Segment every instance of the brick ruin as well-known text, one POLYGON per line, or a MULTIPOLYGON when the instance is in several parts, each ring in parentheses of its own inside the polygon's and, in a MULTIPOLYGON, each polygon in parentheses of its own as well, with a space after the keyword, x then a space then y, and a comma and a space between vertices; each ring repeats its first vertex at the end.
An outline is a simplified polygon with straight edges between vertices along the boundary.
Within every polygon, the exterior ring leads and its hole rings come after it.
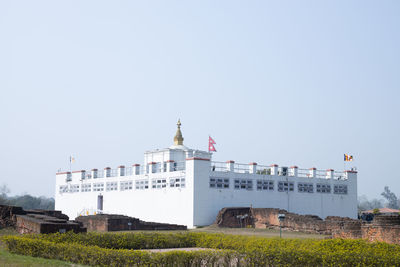
POLYGON ((0 228, 13 227, 21 234, 30 233, 48 233, 74 231, 76 233, 90 231, 98 231, 102 232, 115 231, 144 230, 186 230, 187 226, 163 223, 147 222, 135 218, 122 215, 106 214, 101 214, 77 217, 74 221, 70 221, 68 216, 59 211, 49 210, 24 210, 23 208, 14 206, 0 205, 0 228))
POLYGON ((98 215, 80 216, 74 219, 79 222, 90 231, 97 231, 101 232, 116 231, 143 230, 186 230, 187 226, 172 224, 149 222, 142 221, 136 218, 126 216, 122 215, 106 214, 96 214, 98 215))
POLYGON ((44 233, 42 234, 60 232, 62 233, 70 231, 74 231, 75 233, 86 232, 86 228, 82 227, 82 223, 71 221, 41 214, 29 214, 24 215, 16 215, 16 229, 19 233, 23 234, 30 233, 44 233))
POLYGON ((227 227, 236 228, 243 227, 266 228, 275 229, 281 227, 286 230, 310 233, 330 235, 334 238, 346 238, 357 239, 361 238, 370 241, 379 241, 396 244, 400 244, 400 214, 385 215, 383 214, 374 216, 374 219, 370 222, 343 217, 329 216, 324 220, 315 215, 302 215, 291 213, 281 209, 267 208, 236 207, 232 208, 225 208, 220 211, 214 224, 220 227, 227 227), (285 214, 285 219, 280 223, 278 219, 278 214, 285 214))
POLYGON ((386 215, 383 214, 379 215, 375 215, 372 222, 363 222, 358 229, 346 229, 342 231, 334 231, 331 235, 335 238, 360 238, 365 239, 372 242, 375 241, 385 242, 393 244, 400 244, 400 215, 396 214, 386 215))
POLYGON ((31 233, 48 233, 72 231, 77 232, 86 232, 86 228, 84 228, 80 222, 69 221, 69 219, 67 215, 61 213, 61 211, 41 210, 24 210, 23 208, 14 206, 0 205, 0 228, 11 227, 15 228, 20 234, 31 233))

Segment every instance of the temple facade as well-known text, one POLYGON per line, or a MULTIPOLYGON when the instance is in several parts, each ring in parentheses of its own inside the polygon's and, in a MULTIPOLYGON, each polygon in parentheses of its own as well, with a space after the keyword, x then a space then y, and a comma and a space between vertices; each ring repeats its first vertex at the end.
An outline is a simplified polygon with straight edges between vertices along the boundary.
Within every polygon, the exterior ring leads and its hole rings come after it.
POLYGON ((295 213, 316 215, 322 218, 329 216, 337 216, 357 218, 357 171, 338 172, 331 169, 319 171, 315 168, 301 169, 296 166, 284 167, 276 165, 259 165, 254 162, 247 164, 240 164, 231 160, 224 162, 216 162, 212 160, 212 154, 208 152, 189 148, 183 145, 183 139, 180 120, 178 121, 174 144, 168 148, 144 152, 144 164, 122 165, 115 169, 109 168, 56 173, 55 209, 60 210, 71 218, 99 213, 119 214, 131 216, 147 221, 185 225, 190 228, 212 224, 221 208, 228 207, 279 208, 295 213))

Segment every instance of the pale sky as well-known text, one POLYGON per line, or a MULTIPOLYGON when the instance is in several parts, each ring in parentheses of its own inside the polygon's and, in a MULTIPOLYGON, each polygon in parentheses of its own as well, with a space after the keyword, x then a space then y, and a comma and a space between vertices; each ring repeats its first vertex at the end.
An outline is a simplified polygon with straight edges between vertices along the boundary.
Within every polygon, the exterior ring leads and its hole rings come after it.
POLYGON ((358 167, 358 194, 377 198, 386 184, 399 196, 400 104, 400 1, 91 1, 0 1, 0 184, 7 184, 13 194, 28 193, 34 195, 54 196, 56 171, 69 169, 69 155, 76 156, 74 170, 143 163, 143 151, 172 146, 177 118, 181 119, 185 146, 207 150, 208 135, 213 136, 218 152, 212 157, 218 161, 234 160, 239 163, 256 162, 263 165, 297 166, 307 168, 343 170, 343 153, 353 154, 355 160, 347 167, 358 167))

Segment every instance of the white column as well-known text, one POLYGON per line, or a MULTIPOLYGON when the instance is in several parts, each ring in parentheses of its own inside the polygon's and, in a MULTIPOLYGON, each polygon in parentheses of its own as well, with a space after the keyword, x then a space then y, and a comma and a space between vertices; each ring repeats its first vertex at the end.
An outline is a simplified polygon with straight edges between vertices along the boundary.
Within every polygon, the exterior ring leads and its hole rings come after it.
POLYGON ((314 167, 312 168, 310 168, 309 171, 309 177, 316 177, 316 168, 314 167))
POLYGON ((149 172, 151 173, 155 173, 156 171, 156 162, 150 162, 149 164, 148 162, 149 168, 149 172))
POLYGON ((92 169, 91 171, 91 175, 93 179, 97 178, 98 176, 98 169, 92 169))
POLYGON ((278 165, 276 164, 272 164, 271 166, 270 164, 271 170, 271 175, 278 175, 278 165))
POLYGON ((133 169, 133 174, 135 175, 139 175, 140 173, 140 164, 134 164, 132 165, 133 169))
POLYGON ((327 172, 326 178, 329 179, 333 179, 334 177, 334 170, 332 169, 328 169, 327 172))
POLYGON ((170 172, 175 171, 173 170, 174 166, 174 160, 167 160, 167 171, 170 172))
POLYGON ((226 167, 227 171, 232 172, 234 172, 234 167, 235 161, 231 160, 230 160, 226 162, 226 167))
POLYGON ((298 167, 296 166, 291 166, 290 169, 290 176, 292 176, 297 177, 298 175, 298 167))
POLYGON ((125 176, 125 166, 122 165, 118 167, 118 176, 125 176))
POLYGON ((110 167, 106 167, 105 169, 104 167, 104 177, 110 177, 111 175, 111 168, 110 167))
POLYGON ((357 171, 347 170, 346 169, 345 174, 346 178, 349 179, 356 179, 357 177, 357 171))
POLYGON ((257 163, 253 162, 251 163, 249 163, 249 173, 251 173, 255 174, 256 172, 257 167, 257 163))

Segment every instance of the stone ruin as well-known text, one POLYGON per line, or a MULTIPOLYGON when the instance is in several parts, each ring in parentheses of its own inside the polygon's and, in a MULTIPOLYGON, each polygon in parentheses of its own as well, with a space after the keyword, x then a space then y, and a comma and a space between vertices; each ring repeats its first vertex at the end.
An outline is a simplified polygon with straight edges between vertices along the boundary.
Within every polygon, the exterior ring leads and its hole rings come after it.
POLYGON ((235 228, 244 227, 265 228, 276 229, 280 227, 287 230, 318 234, 330 235, 334 238, 346 238, 357 239, 361 238, 370 241, 379 241, 396 244, 400 244, 400 215, 387 215, 383 214, 374 216, 374 219, 370 222, 345 217, 329 216, 324 220, 315 215, 301 215, 288 212, 282 209, 266 208, 236 207, 230 208, 223 208, 218 214, 214 224, 221 227, 228 227, 235 228), (278 219, 278 214, 285 214, 285 219, 280 223, 278 219))
POLYGON ((80 222, 70 221, 68 216, 60 212, 62 211, 42 210, 24 210, 23 208, 14 206, 0 205, 0 228, 11 227, 15 228, 20 234, 31 233, 48 233, 72 231, 77 233, 82 232, 86 232, 86 228, 84 228, 80 222))
POLYGON ((0 205, 0 228, 11 227, 15 228, 20 234, 31 233, 48 233, 74 231, 76 233, 90 231, 98 231, 102 232, 115 231, 144 230, 185 230, 188 228, 183 225, 170 224, 164 223, 146 222, 135 218, 122 215, 108 214, 101 214, 86 216, 80 216, 75 219, 75 221, 70 221, 68 216, 60 212, 62 211, 46 210, 24 210, 23 208, 14 206, 0 205))
POLYGON ((164 223, 146 222, 135 218, 122 215, 106 214, 96 214, 98 215, 80 216, 74 219, 79 222, 90 231, 108 232, 109 231, 119 231, 142 230, 185 230, 188 228, 183 225, 170 224, 164 223))

